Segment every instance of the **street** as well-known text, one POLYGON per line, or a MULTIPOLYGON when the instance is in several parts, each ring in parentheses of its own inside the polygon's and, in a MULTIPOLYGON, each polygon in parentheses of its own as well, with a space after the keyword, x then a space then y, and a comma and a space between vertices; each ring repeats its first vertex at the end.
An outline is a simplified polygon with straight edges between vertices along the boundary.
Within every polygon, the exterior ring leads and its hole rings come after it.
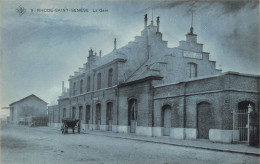
POLYGON ((91 163, 116 163, 120 164, 125 163, 138 163, 142 164, 159 163, 165 164, 192 163, 250 163, 255 164, 259 162, 259 157, 247 155, 198 149, 161 144, 116 138, 87 134, 74 134, 70 133, 66 135, 61 134, 60 130, 47 127, 31 127, 21 126, 3 125, 1 131, 1 163, 4 164, 22 163, 27 164, 52 164, 91 163))

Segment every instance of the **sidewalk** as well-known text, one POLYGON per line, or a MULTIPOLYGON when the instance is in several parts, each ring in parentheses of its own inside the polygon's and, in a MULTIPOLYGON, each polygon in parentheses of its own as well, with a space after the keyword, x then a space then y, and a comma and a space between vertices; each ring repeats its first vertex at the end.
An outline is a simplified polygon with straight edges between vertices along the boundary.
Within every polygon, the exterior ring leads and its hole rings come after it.
MULTIPOLYGON (((92 131, 88 130, 90 131, 81 131, 81 133, 86 134, 103 136, 117 138, 123 139, 134 140, 144 142, 148 142, 160 144, 164 144, 176 146, 188 147, 192 148, 210 150, 215 151, 226 152, 243 154, 248 155, 260 156, 260 148, 252 147, 249 146, 245 144, 232 144, 214 143, 208 140, 183 140, 173 139, 169 137, 165 136, 161 137, 153 137, 136 135, 131 133, 117 133, 106 131, 98 131, 96 130, 92 131)), ((49 127, 47 128, 49 128, 57 130, 57 128, 49 127)))

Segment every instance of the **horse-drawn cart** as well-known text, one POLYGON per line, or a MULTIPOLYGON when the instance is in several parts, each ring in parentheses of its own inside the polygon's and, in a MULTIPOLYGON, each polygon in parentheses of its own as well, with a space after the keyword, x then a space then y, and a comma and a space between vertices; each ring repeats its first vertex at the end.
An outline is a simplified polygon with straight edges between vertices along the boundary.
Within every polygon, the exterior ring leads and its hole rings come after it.
POLYGON ((80 123, 79 119, 65 118, 63 120, 62 118, 62 123, 63 123, 61 127, 61 130, 63 134, 64 134, 68 133, 68 129, 72 129, 73 134, 74 132, 74 131, 76 128, 79 134, 80 132, 80 123))

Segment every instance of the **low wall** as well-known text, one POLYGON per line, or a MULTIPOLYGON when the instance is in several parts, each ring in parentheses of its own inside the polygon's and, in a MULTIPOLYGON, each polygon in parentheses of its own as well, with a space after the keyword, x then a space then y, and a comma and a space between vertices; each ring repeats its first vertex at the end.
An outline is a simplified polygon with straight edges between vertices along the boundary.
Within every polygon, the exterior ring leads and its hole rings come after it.
MULTIPOLYGON (((209 140, 215 142, 230 143, 234 142, 233 141, 233 130, 228 130, 214 129, 210 129, 209 132, 209 140)), ((237 129, 235 132, 234 130, 234 135, 237 136, 239 135, 239 131, 237 129)))
POLYGON ((162 136, 162 127, 154 127, 152 128, 153 132, 153 136, 158 137, 162 136))
POLYGON ((152 131, 153 133, 152 127, 142 126, 136 126, 136 132, 134 132, 138 135, 152 136, 152 131))
POLYGON ((113 132, 117 133, 118 131, 118 126, 116 125, 112 125, 112 132, 113 132))
POLYGON ((130 131, 130 127, 129 126, 119 125, 118 126, 118 132, 121 133, 129 133, 130 131))

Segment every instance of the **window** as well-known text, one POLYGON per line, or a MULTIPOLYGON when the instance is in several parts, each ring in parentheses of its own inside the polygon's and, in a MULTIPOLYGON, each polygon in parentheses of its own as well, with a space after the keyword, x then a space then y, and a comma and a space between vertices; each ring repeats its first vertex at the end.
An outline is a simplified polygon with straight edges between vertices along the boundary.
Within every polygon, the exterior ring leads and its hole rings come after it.
POLYGON ((193 63, 188 63, 189 75, 190 79, 191 78, 197 77, 197 64, 193 63))
POLYGON ((66 108, 64 108, 63 111, 63 118, 67 117, 66 116, 66 108))
POLYGON ((90 76, 88 76, 87 79, 87 92, 91 91, 90 90, 90 76))
POLYGON ((80 106, 79 109, 79 120, 82 120, 82 108, 84 107, 80 106))
POLYGON ((111 87, 113 84, 113 69, 111 69, 113 68, 109 69, 108 74, 108 87, 111 87))
POLYGON ((80 83, 80 94, 84 93, 83 92, 83 80, 81 80, 80 83))
POLYGON ((74 82, 73 85, 73 96, 77 95, 76 94, 76 82, 74 82))
POLYGON ((97 78, 97 89, 101 89, 101 73, 98 73, 97 78))
POLYGON ((137 100, 135 99, 133 99, 129 101, 128 104, 128 114, 129 114, 128 116, 129 118, 128 117, 129 123, 130 126, 130 121, 133 120, 137 120, 137 100))

